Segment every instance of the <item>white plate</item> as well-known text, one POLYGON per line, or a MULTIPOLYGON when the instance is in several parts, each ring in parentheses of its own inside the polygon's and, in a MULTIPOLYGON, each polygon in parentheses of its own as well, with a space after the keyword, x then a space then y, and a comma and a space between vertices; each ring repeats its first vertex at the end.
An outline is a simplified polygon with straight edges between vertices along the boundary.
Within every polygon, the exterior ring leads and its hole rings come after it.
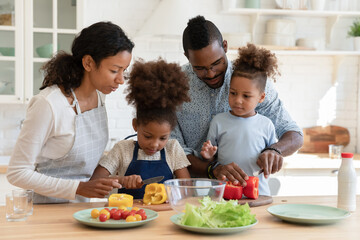
POLYGON ((269 213, 283 220, 290 222, 308 224, 328 224, 333 223, 348 217, 351 215, 348 211, 341 209, 336 208, 327 206, 307 204, 282 204, 269 207, 267 210, 269 213))
POLYGON ((252 227, 258 223, 257 219, 256 222, 250 225, 240 227, 224 228, 212 228, 200 227, 196 227, 184 225, 180 223, 181 219, 184 214, 185 213, 181 213, 179 214, 178 214, 171 216, 170 220, 176 225, 183 229, 194 232, 208 234, 220 234, 235 233, 244 231, 252 227))
MULTIPOLYGON (((95 208, 90 208, 92 209, 87 209, 79 211, 73 214, 73 217, 78 221, 83 224, 94 227, 103 228, 126 228, 135 227, 146 224, 147 223, 157 218, 158 217, 158 213, 152 210, 146 209, 144 209, 148 219, 134 222, 127 222, 124 220, 116 220, 110 219, 104 222, 100 222, 98 218, 96 219, 92 218, 91 215, 91 211, 95 208)), ((97 208, 100 212, 100 210, 105 209, 103 208, 97 208)))

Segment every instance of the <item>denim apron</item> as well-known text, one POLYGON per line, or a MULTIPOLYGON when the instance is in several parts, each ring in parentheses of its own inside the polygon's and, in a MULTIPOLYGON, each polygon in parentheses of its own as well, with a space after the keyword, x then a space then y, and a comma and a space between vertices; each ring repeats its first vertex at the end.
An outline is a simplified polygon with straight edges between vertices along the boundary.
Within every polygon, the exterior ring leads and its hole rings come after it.
MULTIPOLYGON (((73 103, 70 107, 76 107, 77 113, 75 117, 75 129, 74 142, 71 150, 63 157, 59 159, 50 159, 37 165, 34 170, 45 175, 64 179, 79 180, 85 182, 89 180, 92 175, 94 170, 97 166, 105 148, 108 140, 108 130, 106 109, 100 96, 101 106, 82 113, 77 99, 74 92, 72 91, 74 99, 73 103)), ((49 197, 34 193, 34 203, 61 203, 70 202, 70 201, 66 199, 49 197)), ((90 199, 77 195, 76 200, 71 202, 88 202, 90 199)))
MULTIPOLYGON (((164 176, 164 179, 159 183, 163 183, 166 180, 173 178, 173 175, 166 161, 165 151, 164 147, 160 152, 161 156, 161 160, 142 160, 138 159, 138 154, 139 146, 136 140, 132 160, 128 167, 127 172, 126 170, 125 176, 134 175, 132 174, 140 175, 143 180, 153 177, 160 176, 164 176)), ((119 193, 124 193, 132 195, 136 199, 142 199, 144 195, 145 185, 139 189, 127 189, 123 188, 118 190, 119 193)))

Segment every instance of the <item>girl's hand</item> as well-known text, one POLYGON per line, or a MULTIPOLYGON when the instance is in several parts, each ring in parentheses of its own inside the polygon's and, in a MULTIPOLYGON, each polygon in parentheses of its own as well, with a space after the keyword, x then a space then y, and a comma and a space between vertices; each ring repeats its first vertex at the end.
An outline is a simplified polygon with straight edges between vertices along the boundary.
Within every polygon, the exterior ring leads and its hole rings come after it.
POLYGON ((142 187, 143 186, 142 179, 140 175, 131 175, 129 176, 125 176, 119 177, 119 181, 122 185, 122 187, 129 189, 137 189, 142 187))
POLYGON ((77 189, 76 194, 86 197, 91 198, 103 198, 110 193, 113 189, 114 188, 120 188, 122 187, 117 178, 98 178, 100 179, 90 180, 87 182, 80 182, 80 183, 77 189))
POLYGON ((209 139, 208 141, 204 142, 203 147, 202 145, 202 149, 200 153, 203 158, 208 160, 212 160, 214 156, 215 155, 217 150, 217 146, 213 146, 210 141, 209 139))

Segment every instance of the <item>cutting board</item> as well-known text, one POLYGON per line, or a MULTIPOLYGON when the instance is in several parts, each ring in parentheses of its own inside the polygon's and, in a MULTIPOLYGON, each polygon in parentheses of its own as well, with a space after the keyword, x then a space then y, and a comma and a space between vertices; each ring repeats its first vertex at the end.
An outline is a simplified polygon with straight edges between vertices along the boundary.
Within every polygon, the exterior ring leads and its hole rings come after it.
POLYGON ((261 195, 256 199, 242 199, 238 200, 239 204, 243 204, 248 203, 250 207, 256 207, 265 205, 270 204, 273 202, 273 198, 270 196, 265 196, 261 195))
POLYGON ((348 129, 338 126, 330 125, 325 127, 317 126, 303 129, 304 138, 304 142, 303 147, 298 152, 305 153, 328 153, 328 145, 331 144, 343 145, 344 147, 348 145, 350 141, 350 135, 348 129))
POLYGON ((172 210, 172 209, 169 203, 165 203, 156 205, 148 205, 144 204, 142 200, 138 199, 135 199, 133 205, 133 207, 145 208, 156 211, 163 211, 172 210))

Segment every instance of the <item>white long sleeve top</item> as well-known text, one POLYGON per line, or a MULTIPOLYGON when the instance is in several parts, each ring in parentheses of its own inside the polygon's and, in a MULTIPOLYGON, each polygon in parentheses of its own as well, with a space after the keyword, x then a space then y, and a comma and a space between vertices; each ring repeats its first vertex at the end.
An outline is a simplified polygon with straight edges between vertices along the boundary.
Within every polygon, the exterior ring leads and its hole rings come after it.
MULTIPOLYGON (((32 189, 39 194, 52 197, 74 200, 76 195, 76 191, 80 181, 57 178, 44 175, 35 171, 36 165, 49 159, 57 160, 65 156, 71 149, 74 143, 75 127, 75 118, 76 114, 66 98, 63 94, 58 86, 54 85, 44 89, 37 95, 32 98, 27 109, 26 117, 12 154, 8 167, 7 178, 10 183, 16 186, 26 189, 32 189)), ((101 98, 105 97, 101 94, 101 98)), ((99 105, 101 104, 99 99, 99 105)))

